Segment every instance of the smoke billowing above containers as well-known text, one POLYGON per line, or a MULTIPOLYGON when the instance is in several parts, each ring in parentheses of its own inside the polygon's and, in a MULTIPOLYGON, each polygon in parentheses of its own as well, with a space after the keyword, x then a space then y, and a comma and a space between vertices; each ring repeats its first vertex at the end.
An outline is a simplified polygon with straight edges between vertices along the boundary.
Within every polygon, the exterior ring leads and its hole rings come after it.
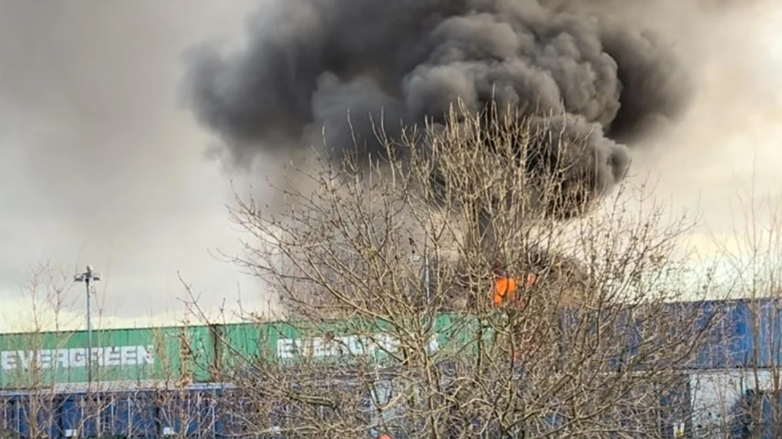
MULTIPOLYGON (((321 142, 323 126, 328 147, 353 148, 352 129, 367 146, 366 154, 379 152, 372 127, 382 122, 387 133, 394 135, 402 124, 422 123, 426 118, 442 122, 451 105, 460 99, 468 110, 478 112, 494 101, 501 109, 510 106, 523 115, 538 118, 569 116, 564 126, 561 137, 587 137, 581 155, 592 195, 599 197, 621 181, 629 165, 628 144, 660 121, 673 118, 684 108, 690 90, 687 77, 671 52, 650 34, 631 26, 559 4, 555 9, 537 0, 280 0, 265 8, 250 22, 247 46, 228 55, 206 45, 193 53, 187 79, 191 106, 199 121, 221 137, 235 164, 247 163, 259 154, 306 148, 321 142)), ((550 153, 557 147, 551 142, 538 146, 550 153)))

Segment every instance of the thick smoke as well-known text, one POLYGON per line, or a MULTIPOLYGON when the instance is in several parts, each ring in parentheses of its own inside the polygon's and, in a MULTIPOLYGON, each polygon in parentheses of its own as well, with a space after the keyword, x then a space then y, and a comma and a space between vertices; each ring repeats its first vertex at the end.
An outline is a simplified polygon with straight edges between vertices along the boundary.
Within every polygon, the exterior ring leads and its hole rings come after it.
MULTIPOLYGON (((470 111, 483 111, 492 100, 501 107, 512 106, 526 116, 569 115, 562 138, 586 137, 587 150, 571 154, 580 157, 581 178, 585 178, 593 197, 602 195, 622 179, 629 163, 627 144, 663 120, 674 118, 687 102, 688 82, 672 54, 650 34, 569 6, 569 1, 513 0, 278 0, 251 21, 249 46, 229 56, 207 47, 195 52, 189 78, 191 103, 200 122, 220 134, 236 164, 244 164, 261 154, 288 148, 308 148, 321 137, 324 125, 327 146, 353 148, 352 130, 367 144, 367 153, 380 152, 373 141, 373 125, 382 122, 387 133, 393 135, 402 123, 418 123, 429 117, 439 122, 459 98, 470 111)), ((553 142, 541 145, 543 156, 555 154, 553 142)))

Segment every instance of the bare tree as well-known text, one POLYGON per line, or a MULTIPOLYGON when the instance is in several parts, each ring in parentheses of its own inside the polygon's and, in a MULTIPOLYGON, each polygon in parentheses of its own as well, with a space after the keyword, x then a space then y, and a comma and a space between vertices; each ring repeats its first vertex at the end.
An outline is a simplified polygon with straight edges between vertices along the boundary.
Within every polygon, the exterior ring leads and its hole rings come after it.
POLYGON ((695 360, 718 312, 703 317, 697 304, 672 304, 675 300, 704 298, 710 285, 686 283, 680 242, 693 225, 687 217, 666 220, 665 212, 655 205, 638 217, 619 201, 600 206, 610 187, 595 171, 596 157, 588 155, 589 132, 582 138, 563 138, 558 126, 542 120, 523 120, 508 112, 474 116, 455 109, 444 124, 406 132, 399 140, 378 135, 386 147, 382 158, 363 160, 322 158, 307 168, 292 170, 282 196, 289 204, 269 212, 249 200, 239 199, 232 218, 248 232, 247 257, 235 260, 261 277, 285 305, 293 320, 261 331, 276 351, 259 355, 229 369, 242 400, 246 429, 254 434, 285 431, 285 437, 365 437, 367 432, 392 433, 397 437, 661 437, 681 411, 664 404, 682 385, 681 367, 695 360), (537 283, 521 283, 514 302, 499 307, 492 305, 493 268, 499 262, 516 279, 536 275, 537 283))
POLYGON ((56 435, 70 437, 85 430, 86 426, 97 423, 99 413, 106 405, 92 393, 93 389, 81 385, 85 375, 83 369, 88 360, 84 351, 78 359, 69 355, 68 347, 74 334, 68 330, 73 327, 76 318, 71 307, 76 297, 71 288, 70 276, 48 264, 41 264, 34 267, 23 291, 23 296, 29 303, 29 309, 21 311, 20 321, 6 320, 6 325, 18 324, 18 332, 4 335, 2 346, 2 378, 0 382, 4 391, 12 393, 10 398, 4 395, 4 414, 13 414, 13 419, 3 419, 3 425, 23 427, 26 431, 11 431, 12 434, 24 434, 30 438, 49 437, 56 435), (87 395, 84 399, 80 417, 75 415, 69 425, 63 425, 59 418, 74 409, 67 406, 67 392, 75 393, 87 391, 87 395))
POLYGON ((732 330, 745 335, 740 341, 725 340, 727 354, 723 370, 700 379, 704 392, 697 410, 701 412, 703 434, 712 433, 712 437, 750 438, 779 437, 782 433, 782 375, 779 370, 782 363, 782 284, 780 277, 782 266, 782 237, 779 232, 782 225, 782 203, 778 196, 760 196, 753 186, 747 191, 738 191, 737 196, 740 218, 735 222, 728 239, 715 239, 720 258, 725 262, 723 270, 732 280, 729 289, 737 293, 743 301, 733 311, 732 330))
POLYGON ((0 385, 0 428, 7 437, 47 438, 52 437, 110 437, 121 434, 131 437, 144 437, 151 435, 174 437, 213 437, 217 401, 213 392, 206 390, 197 393, 188 387, 196 381, 208 381, 210 358, 204 347, 204 331, 191 327, 187 321, 177 328, 151 328, 140 333, 144 338, 136 341, 153 346, 146 352, 121 350, 122 346, 116 346, 119 331, 95 330, 91 362, 88 358, 85 332, 72 330, 81 321, 70 308, 74 301, 83 298, 81 289, 73 290, 70 276, 46 264, 34 267, 23 293, 31 305, 21 313, 20 321, 8 319, 5 323, 12 326, 18 324, 18 333, 4 334, 0 341, 0 385), (154 357, 152 364, 136 359, 140 354, 154 357), (133 357, 128 368, 120 359, 129 355, 133 357), (91 380, 87 380, 86 366, 92 362, 91 380))

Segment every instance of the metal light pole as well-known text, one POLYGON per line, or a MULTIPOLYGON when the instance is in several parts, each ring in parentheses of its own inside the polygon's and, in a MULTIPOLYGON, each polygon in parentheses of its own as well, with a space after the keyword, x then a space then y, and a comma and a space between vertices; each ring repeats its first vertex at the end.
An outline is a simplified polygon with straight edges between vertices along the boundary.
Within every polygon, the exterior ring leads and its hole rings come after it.
POLYGON ((101 280, 101 275, 94 272, 91 266, 87 264, 86 271, 73 277, 75 282, 84 282, 86 289, 86 312, 88 336, 87 359, 86 365, 87 367, 87 376, 88 384, 90 384, 92 380, 92 373, 91 369, 92 361, 92 334, 91 311, 91 291, 90 286, 91 282, 96 282, 101 280))

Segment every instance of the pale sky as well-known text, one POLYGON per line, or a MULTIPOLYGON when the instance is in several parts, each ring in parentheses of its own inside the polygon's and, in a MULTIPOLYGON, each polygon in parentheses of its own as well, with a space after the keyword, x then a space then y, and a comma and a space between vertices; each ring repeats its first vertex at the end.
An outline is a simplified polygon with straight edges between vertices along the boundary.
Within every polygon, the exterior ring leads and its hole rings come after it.
MULTIPOLYGON (((228 177, 202 154, 212 140, 178 104, 177 87, 184 70, 183 51, 210 38, 239 42, 247 13, 256 11, 259 1, 164 0, 35 2, 0 0, 0 204, 0 330, 20 329, 30 325, 30 298, 24 287, 35 264, 48 261, 69 276, 89 262, 107 278, 98 288, 103 326, 169 323, 181 316, 183 288, 178 279, 178 271, 200 296, 205 307, 213 310, 221 301, 235 311, 240 291, 244 306, 254 310, 267 300, 256 281, 209 254, 209 250, 238 251, 238 236, 228 221, 223 203, 229 202, 228 177)), ((736 213, 728 201, 735 196, 735 182, 755 180, 760 192, 777 193, 782 178, 782 6, 740 18, 687 26, 691 38, 681 37, 701 78, 700 97, 686 119, 667 139, 636 155, 634 173, 658 179, 654 195, 672 206, 701 210, 710 232, 725 236, 736 213)), ((83 293, 79 284, 69 294, 63 323, 78 326, 83 319, 83 293)), ((706 252, 715 251, 705 231, 697 238, 706 252)))
POLYGON ((687 29, 681 43, 689 61, 699 76, 698 97, 683 121, 670 133, 636 154, 633 170, 635 181, 649 180, 654 183, 650 191, 658 202, 665 203, 675 211, 683 209, 701 215, 702 225, 691 238, 705 258, 718 257, 724 244, 734 256, 741 251, 735 244, 746 236, 747 202, 758 207, 756 223, 760 227, 769 227, 768 205, 765 200, 782 197, 782 91, 782 4, 759 1, 757 8, 748 8, 741 17, 735 14, 721 20, 671 24, 687 29))
MULTIPOLYGON (((0 150, 3 156, 0 166, 0 243, 0 323, 13 324, 22 309, 29 308, 29 297, 23 297, 22 285, 29 280, 31 267, 46 260, 70 274, 90 263, 108 280, 97 288, 103 304, 102 314, 124 324, 146 324, 150 316, 182 309, 177 299, 183 292, 177 271, 200 293, 207 307, 226 299, 228 306, 235 304, 240 285, 244 300, 257 299, 260 293, 253 279, 240 276, 236 268, 209 255, 210 250, 236 251, 238 242, 224 211, 229 189, 226 176, 202 155, 211 139, 179 105, 177 88, 184 70, 183 51, 212 38, 235 41, 243 29, 245 16, 257 7, 258 1, 233 0, 229 2, 168 0, 33 2, 0 0, 0 150)), ((82 314, 84 296, 81 288, 68 300, 74 313, 82 314)))

